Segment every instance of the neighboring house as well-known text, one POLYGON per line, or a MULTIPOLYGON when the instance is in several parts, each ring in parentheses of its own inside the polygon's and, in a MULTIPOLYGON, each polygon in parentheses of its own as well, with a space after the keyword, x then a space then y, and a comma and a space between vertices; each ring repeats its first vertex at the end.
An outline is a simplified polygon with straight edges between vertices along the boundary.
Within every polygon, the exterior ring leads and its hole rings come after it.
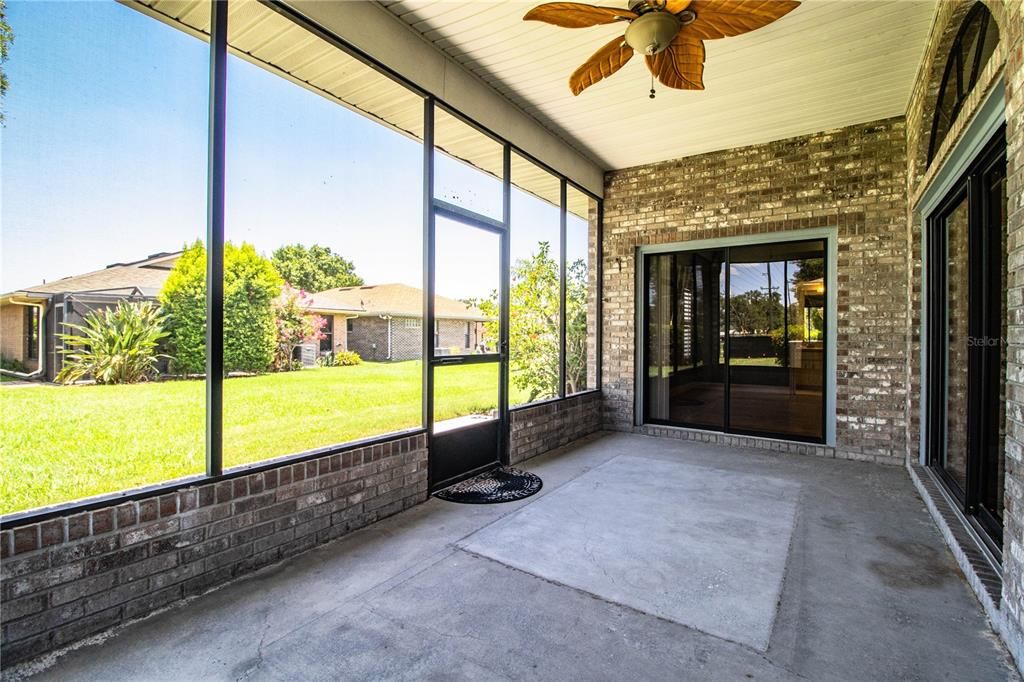
MULTIPOLYGON (((332 289, 315 294, 311 310, 324 315, 329 310, 358 310, 358 317, 350 317, 343 323, 348 350, 357 352, 363 359, 373 361, 395 361, 422 358, 422 332, 423 290, 403 284, 380 284, 332 289)), ((484 349, 486 342, 484 324, 488 318, 482 311, 463 302, 436 295, 433 342, 436 354, 467 353, 484 349)), ((339 337, 339 325, 336 321, 333 330, 335 337, 339 337)))
POLYGON ((27 376, 52 380, 60 370, 62 365, 61 344, 58 334, 66 331, 65 323, 81 324, 88 313, 94 310, 113 307, 119 300, 143 301, 155 299, 180 255, 180 251, 154 254, 140 261, 112 264, 101 270, 57 280, 0 295, 0 354, 6 360, 16 360, 25 367, 27 376))
MULTIPOLYGON (((95 310, 114 307, 120 300, 155 301, 181 251, 154 254, 140 261, 112 264, 101 270, 57 280, 0 295, 0 354, 6 360, 21 363, 26 377, 53 380, 62 367, 62 345, 59 334, 68 331, 65 324, 82 324, 86 315, 95 310)), ((421 358, 422 290, 401 283, 331 289, 314 295, 309 311, 325 317, 324 339, 299 347, 298 358, 306 365, 314 364, 317 357, 328 352, 352 350, 370 362, 421 358)), ((456 300, 437 296, 434 346, 439 354, 472 352, 482 348, 486 316, 478 309, 456 300)))

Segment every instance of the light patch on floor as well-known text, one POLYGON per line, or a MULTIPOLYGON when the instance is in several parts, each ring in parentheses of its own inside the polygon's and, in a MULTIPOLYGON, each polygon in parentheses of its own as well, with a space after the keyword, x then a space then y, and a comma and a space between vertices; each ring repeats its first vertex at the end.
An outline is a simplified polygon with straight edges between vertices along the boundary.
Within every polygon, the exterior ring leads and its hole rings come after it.
POLYGON ((619 455, 522 509, 477 532, 460 544, 465 549, 543 578, 573 587, 607 600, 764 651, 767 649, 781 590, 800 490, 799 483, 761 475, 751 475, 668 461, 619 455))

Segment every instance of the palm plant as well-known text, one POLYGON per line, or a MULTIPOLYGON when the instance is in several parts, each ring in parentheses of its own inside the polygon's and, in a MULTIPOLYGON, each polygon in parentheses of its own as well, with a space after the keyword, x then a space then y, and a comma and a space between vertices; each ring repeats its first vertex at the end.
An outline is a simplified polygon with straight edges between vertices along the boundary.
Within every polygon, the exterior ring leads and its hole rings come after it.
POLYGON ((166 319, 152 302, 134 303, 122 300, 113 309, 103 309, 91 312, 84 318, 84 324, 64 324, 78 333, 58 334, 65 346, 61 352, 64 357, 63 367, 56 378, 60 383, 70 384, 90 376, 97 384, 117 384, 136 383, 152 379, 156 374, 158 360, 163 356, 157 353, 158 344, 169 334, 164 329, 166 319))

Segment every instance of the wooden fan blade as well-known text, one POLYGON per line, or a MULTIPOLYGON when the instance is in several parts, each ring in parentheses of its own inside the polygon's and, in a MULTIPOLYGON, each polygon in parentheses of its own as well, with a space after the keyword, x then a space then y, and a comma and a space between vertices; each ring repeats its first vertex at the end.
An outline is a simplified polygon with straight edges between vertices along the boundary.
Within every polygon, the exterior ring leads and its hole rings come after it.
POLYGON ((619 36, 602 47, 572 74, 569 80, 570 89, 574 95, 578 95, 588 87, 613 74, 629 61, 634 54, 634 50, 619 36))
POLYGON ((655 55, 646 57, 647 66, 660 83, 670 88, 686 90, 704 90, 702 78, 705 56, 703 41, 691 35, 680 32, 667 49, 655 55))
POLYGON ((801 3, 795 0, 693 0, 689 8, 696 13, 696 19, 693 23, 683 27, 683 31, 702 39, 716 39, 734 36, 758 29, 771 23, 796 8, 801 3))
POLYGON ((612 23, 622 20, 630 20, 639 16, 630 10, 597 6, 571 2, 553 2, 540 5, 530 10, 522 19, 529 21, 540 21, 562 27, 569 28, 580 28, 612 23))
POLYGON ((665 9, 672 14, 677 14, 690 6, 692 0, 666 0, 665 9))

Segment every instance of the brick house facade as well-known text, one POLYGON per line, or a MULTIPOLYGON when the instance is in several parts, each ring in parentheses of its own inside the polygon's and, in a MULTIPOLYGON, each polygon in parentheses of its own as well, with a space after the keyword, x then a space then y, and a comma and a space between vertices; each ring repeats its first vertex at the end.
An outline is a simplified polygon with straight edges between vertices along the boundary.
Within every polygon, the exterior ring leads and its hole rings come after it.
POLYGON ((906 450, 906 303, 905 220, 905 125, 903 119, 891 119, 807 136, 607 173, 604 215, 604 390, 606 427, 621 430, 649 430, 635 423, 635 308, 636 250, 640 245, 682 243, 692 240, 797 231, 809 228, 833 228, 838 244, 838 281, 836 439, 828 454, 843 458, 902 463, 906 450))
MULTIPOLYGON (((423 290, 405 284, 381 284, 334 289, 314 294, 313 309, 341 309, 354 311, 354 315, 345 321, 346 348, 359 354, 362 359, 377 362, 414 360, 422 358, 423 350, 421 331, 422 321, 423 290)), ((435 299, 435 328, 432 341, 439 354, 462 354, 475 352, 488 342, 484 322, 486 318, 481 311, 460 301, 438 295, 435 299)), ((339 328, 335 319, 335 334, 339 328)))

